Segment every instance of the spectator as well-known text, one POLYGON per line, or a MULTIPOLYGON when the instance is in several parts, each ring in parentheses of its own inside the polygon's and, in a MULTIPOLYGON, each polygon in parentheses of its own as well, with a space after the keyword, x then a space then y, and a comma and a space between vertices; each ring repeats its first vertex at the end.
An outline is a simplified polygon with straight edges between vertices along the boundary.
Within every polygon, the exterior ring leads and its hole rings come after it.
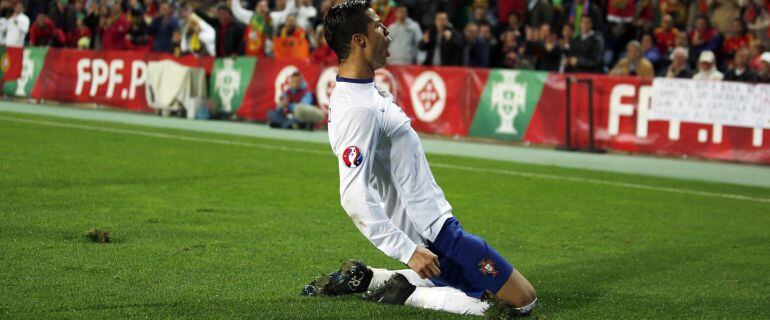
POLYGON ((274 44, 274 54, 276 58, 301 59, 301 60, 308 59, 309 55, 309 44, 305 30, 297 25, 295 14, 291 14, 286 17, 286 22, 279 30, 273 40, 274 44))
MULTIPOLYGON (((676 28, 685 28, 687 21, 687 6, 680 0, 664 0, 660 2, 660 12, 664 19, 667 15, 671 19, 672 27, 676 25, 676 28)), ((665 52, 661 51, 664 53, 669 53, 665 52)))
POLYGON ((411 64, 416 64, 417 60, 418 48, 422 33, 420 26, 408 16, 408 11, 406 6, 401 5, 396 8, 395 13, 395 22, 388 26, 389 34, 392 40, 389 46, 389 51, 390 55, 387 59, 388 64, 398 65, 411 64))
POLYGON ((757 82, 764 83, 770 83, 770 52, 764 52, 761 56, 761 66, 757 74, 758 74, 757 78, 757 82))
POLYGON ((478 1, 472 5, 472 14, 470 22, 474 22, 478 25, 486 24, 493 25, 497 25, 497 19, 493 12, 489 8, 487 3, 483 1, 478 1))
POLYGON ((84 38, 87 38, 90 46, 91 36, 92 38, 91 30, 86 26, 82 17, 78 17, 76 24, 76 28, 73 31, 69 33, 67 37, 68 47, 79 47, 78 43, 84 38))
POLYGON ((570 14, 567 20, 568 23, 573 24, 575 30, 578 36, 582 34, 581 22, 583 17, 590 17, 592 28, 590 32, 594 34, 594 29, 598 32, 603 32, 604 28, 604 15, 602 11, 594 1, 586 0, 575 0, 567 2, 568 6, 566 9, 570 14))
POLYGON ((710 27, 709 21, 703 14, 695 18, 694 29, 689 33, 688 38, 691 48, 691 54, 694 56, 699 56, 701 52, 708 51, 717 52, 720 47, 721 38, 717 31, 710 27))
POLYGON ((377 13, 380 18, 382 23, 386 26, 391 25, 396 19, 395 10, 396 6, 393 0, 374 0, 372 4, 372 9, 377 13))
POLYGON ((289 82, 289 86, 280 97, 276 109, 268 112, 268 119, 270 127, 281 128, 292 128, 296 129, 307 124, 300 122, 295 113, 300 105, 308 105, 312 106, 313 102, 313 97, 311 92, 307 87, 306 83, 303 81, 302 76, 299 72, 295 72, 290 77, 289 82))
POLYGON ((654 39, 657 45, 658 50, 662 54, 669 54, 672 49, 675 48, 675 44, 676 38, 680 31, 674 27, 673 17, 670 15, 665 15, 661 20, 661 26, 655 29, 654 34, 654 39))
POLYGON ((654 42, 653 37, 649 34, 643 34, 641 44, 643 54, 646 59, 652 63, 656 70, 658 70, 661 63, 661 57, 662 55, 654 42))
POLYGON ((30 46, 61 46, 65 43, 63 33, 55 25, 53 21, 44 14, 40 13, 30 28, 29 34, 30 36, 30 46))
POLYGON ((479 35, 485 42, 489 43, 490 49, 490 67, 497 67, 502 65, 501 48, 500 43, 493 33, 493 29, 491 25, 485 23, 479 25, 479 35))
POLYGON ((104 6, 101 13, 100 22, 101 46, 101 50, 126 50, 126 45, 125 40, 130 26, 125 16, 122 11, 120 4, 116 3, 112 7, 104 6))
POLYGON ((698 71, 693 77, 694 80, 698 80, 719 81, 723 80, 724 76, 722 73, 717 70, 716 65, 715 56, 713 52, 709 51, 703 51, 700 55, 698 61, 698 71))
POLYGON ((644 57, 641 44, 638 41, 634 40, 627 44, 626 49, 626 58, 620 59, 610 72, 611 75, 624 76, 637 76, 645 78, 650 78, 655 77, 654 68, 651 62, 644 57))
POLYGON ((561 50, 556 35, 551 33, 550 24, 544 23, 538 29, 528 28, 532 31, 527 32, 527 45, 530 49, 527 50, 533 53, 535 60, 535 69, 547 71, 558 71, 561 61, 561 50))
POLYGON ((750 60, 749 65, 749 69, 756 71, 760 70, 761 66, 761 61, 762 53, 766 51, 766 46, 761 42, 758 41, 751 45, 749 52, 750 60))
POLYGON ((69 0, 55 0, 53 6, 49 12, 48 16, 52 21, 57 29, 61 30, 65 34, 69 34, 76 29, 77 17, 78 13, 72 5, 70 5, 69 0))
POLYGON ((126 36, 126 46, 128 50, 145 51, 149 51, 152 49, 152 45, 149 33, 149 27, 144 17, 143 12, 132 9, 131 14, 131 25, 126 36))
POLYGON ((271 22, 270 13, 267 0, 262 0, 258 1, 254 11, 250 11, 241 7, 240 0, 231 0, 231 8, 236 19, 240 22, 246 25, 246 30, 244 35, 245 51, 245 55, 251 56, 264 57, 272 54, 269 50, 271 47, 273 32, 271 22))
POLYGON ((441 66, 439 65, 454 66, 462 64, 462 36, 455 31, 450 23, 446 12, 440 12, 436 14, 434 24, 430 29, 424 32, 419 47, 420 50, 426 51, 426 57, 423 64, 427 66, 441 66))
POLYGON ((286 18, 289 14, 296 13, 295 0, 291 0, 289 3, 287 0, 275 0, 275 9, 270 14, 270 21, 272 24, 272 30, 278 31, 281 25, 285 23, 286 18))
POLYGON ((520 20, 518 15, 512 12, 508 16, 505 24, 498 25, 497 33, 502 41, 503 34, 508 31, 513 31, 518 40, 523 39, 523 26, 520 20))
POLYGON ((526 55, 526 47, 519 44, 515 31, 510 30, 504 33, 502 37, 500 49, 501 49, 502 67, 509 68, 516 68, 529 69, 533 68, 533 59, 526 55))
POLYGON ((753 34, 755 38, 761 42, 767 43, 770 42, 770 3, 766 0, 748 0, 749 3, 743 15, 743 21, 747 22, 747 27, 753 34))
POLYGON ((479 36, 478 24, 471 22, 466 25, 464 32, 463 62, 463 66, 488 68, 490 65, 490 44, 479 36))
MULTIPOLYGON (((641 0, 637 2, 635 10, 633 26, 637 35, 654 31, 656 15, 659 13, 658 0, 641 0)), ((596 28, 596 30, 602 30, 597 28, 596 28)))
POLYGON ((732 21, 731 26, 726 34, 721 50, 721 56, 726 59, 734 55, 739 48, 748 48, 753 39, 753 37, 747 32, 746 27, 742 20, 737 18, 732 21))
POLYGON ((102 7, 95 1, 91 1, 86 8, 85 16, 84 21, 85 26, 89 29, 92 36, 91 47, 89 48, 95 48, 98 43, 100 47, 101 38, 100 29, 101 10, 102 7))
POLYGON ((181 39, 180 48, 183 53, 192 53, 198 55, 216 56, 216 32, 214 28, 194 13, 191 2, 182 2, 180 9, 180 18, 185 19, 180 32, 181 39))
POLYGON ((315 64, 324 65, 334 65, 338 63, 338 58, 335 52, 331 48, 326 41, 324 34, 323 28, 322 26, 317 34, 317 39, 318 47, 312 52, 311 57, 311 62, 315 64))
POLYGON ((635 11, 635 0, 609 0, 607 7, 608 13, 607 18, 609 29, 607 40, 607 49, 612 55, 612 62, 617 61, 626 44, 635 37, 634 15, 635 11))
POLYGON ((672 62, 665 73, 661 76, 668 78, 679 78, 688 79, 692 78, 694 73, 690 68, 688 62, 688 52, 686 48, 682 47, 676 47, 672 52, 670 58, 672 62))
MULTIPOLYGON (((497 0, 497 8, 498 20, 502 25, 504 20, 509 22, 511 18, 511 14, 515 15, 518 18, 527 16, 527 0, 511 0, 501 1, 497 0)), ((503 33, 508 30, 497 29, 497 33, 501 38, 503 33)))
POLYGON ((8 18, 12 15, 13 11, 13 7, 9 1, 0 1, 0 46, 5 46, 5 37, 7 30, 9 21, 8 18))
POLYGON ((747 82, 757 82, 757 74, 753 71, 748 68, 749 56, 748 48, 742 47, 735 52, 735 55, 733 61, 733 67, 725 73, 724 80, 730 81, 747 82))
POLYGON ((144 16, 145 22, 149 25, 157 14, 159 10, 159 4, 157 0, 143 0, 144 16))
POLYGON ((175 16, 168 3, 165 2, 160 4, 158 16, 154 18, 149 28, 149 34, 154 38, 152 50, 156 52, 161 52, 172 53, 173 51, 172 39, 174 31, 179 31, 179 21, 175 16))
POLYGON ((243 41, 245 28, 244 25, 233 19, 232 10, 226 4, 222 4, 217 7, 217 19, 212 19, 207 16, 200 7, 195 11, 196 15, 200 17, 207 23, 213 27, 216 31, 216 45, 216 57, 231 57, 244 53, 244 46, 243 41))
POLYGON ((574 38, 570 41, 566 70, 568 72, 575 72, 598 73, 603 71, 602 59, 604 50, 602 40, 594 34, 592 20, 591 16, 583 16, 580 23, 580 35, 574 38))
POLYGON ((313 22, 317 15, 317 10, 313 5, 310 0, 296 0, 300 2, 297 7, 297 14, 296 18, 297 22, 297 25, 308 32, 313 32, 313 22))
POLYGON ((14 8, 13 14, 11 16, 8 20, 8 25, 5 38, 5 45, 11 47, 24 47, 26 36, 30 28, 30 20, 24 13, 24 6, 21 2, 17 2, 14 8))
POLYGON ((552 4, 547 0, 527 0, 527 15, 526 24, 530 26, 542 29, 542 24, 552 25, 554 20, 554 9, 552 4))

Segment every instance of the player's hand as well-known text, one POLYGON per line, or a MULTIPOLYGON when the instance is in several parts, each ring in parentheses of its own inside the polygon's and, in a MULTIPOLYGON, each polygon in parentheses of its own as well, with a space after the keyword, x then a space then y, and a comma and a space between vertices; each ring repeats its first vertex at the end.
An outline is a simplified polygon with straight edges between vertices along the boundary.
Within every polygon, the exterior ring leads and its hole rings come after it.
POLYGON ((418 274, 421 278, 425 279, 426 278, 437 277, 441 274, 438 256, 427 249, 422 247, 417 247, 407 265, 418 274))

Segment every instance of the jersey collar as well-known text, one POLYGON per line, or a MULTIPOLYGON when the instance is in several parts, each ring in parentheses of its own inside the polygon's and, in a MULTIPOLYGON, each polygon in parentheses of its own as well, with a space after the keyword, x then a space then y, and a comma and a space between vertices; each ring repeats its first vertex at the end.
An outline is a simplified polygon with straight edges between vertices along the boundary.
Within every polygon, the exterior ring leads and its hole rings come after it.
POLYGON ((360 84, 369 84, 373 83, 373 79, 358 79, 348 78, 337 76, 336 79, 337 82, 344 82, 360 84))

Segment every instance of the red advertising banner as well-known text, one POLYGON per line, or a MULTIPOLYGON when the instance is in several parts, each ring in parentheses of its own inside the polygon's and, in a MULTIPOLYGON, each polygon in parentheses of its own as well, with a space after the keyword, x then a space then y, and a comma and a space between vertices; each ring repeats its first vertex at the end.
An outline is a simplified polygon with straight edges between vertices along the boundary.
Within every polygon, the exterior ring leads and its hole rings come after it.
POLYGON ((213 58, 199 58, 195 57, 175 58, 172 55, 146 52, 118 51, 96 51, 52 48, 48 50, 45 62, 46 67, 40 73, 37 85, 31 96, 36 99, 45 99, 66 102, 80 102, 97 103, 139 111, 149 111, 148 104, 145 95, 145 83, 147 79, 147 63, 153 61, 171 59, 185 65, 203 67, 209 74, 213 66, 213 58))
MULTIPOLYGON (((675 121, 649 119, 652 95, 652 80, 630 77, 617 77, 578 75, 577 79, 593 79, 594 124, 594 139, 598 147, 613 150, 662 155, 698 157, 719 160, 770 164, 770 129, 759 129, 725 126, 714 124, 682 123, 675 121)), ((564 75, 550 75, 524 140, 529 142, 556 145, 565 145, 565 103, 566 95, 564 75)), ((571 110, 572 144, 585 149, 588 145, 588 86, 578 83, 571 86, 571 110)))
POLYGON ((275 109, 280 96, 288 87, 289 78, 293 73, 298 72, 302 75, 305 83, 310 91, 314 93, 317 99, 320 99, 314 90, 317 86, 321 70, 321 66, 302 60, 267 59, 258 59, 255 65, 253 74, 242 104, 236 113, 239 118, 258 121, 266 121, 268 111, 275 109))
MULTIPOLYGON (((466 136, 471 123, 489 71, 464 68, 429 68, 418 66, 390 66, 376 71, 375 82, 378 87, 390 91, 396 99, 396 102, 412 120, 412 125, 418 132, 446 135, 455 135, 466 136)), ((303 61, 261 59, 255 66, 252 80, 242 105, 238 110, 237 115, 242 118, 259 121, 266 120, 268 111, 276 107, 278 97, 286 88, 289 76, 295 72, 300 72, 309 88, 314 94, 319 106, 324 109, 328 108, 329 96, 334 88, 337 71, 337 66, 323 67, 303 61)))

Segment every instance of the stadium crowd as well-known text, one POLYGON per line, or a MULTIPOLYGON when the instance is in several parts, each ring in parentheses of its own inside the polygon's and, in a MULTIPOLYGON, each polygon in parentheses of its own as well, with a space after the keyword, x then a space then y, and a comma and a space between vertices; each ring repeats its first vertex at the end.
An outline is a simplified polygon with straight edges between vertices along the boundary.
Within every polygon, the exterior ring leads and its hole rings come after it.
MULTIPOLYGON (((653 76, 755 82, 770 82, 770 0, 378 0, 373 0, 371 5, 391 31, 389 64, 411 64, 532 69, 559 72, 607 73, 613 75, 653 76)), ((9 46, 46 46, 102 50, 148 50, 179 55, 191 54, 224 57, 243 55, 263 57, 309 59, 316 63, 336 63, 337 57, 324 41, 322 20, 334 0, 217 0, 195 1, 131 0, 1 0, 0 5, 0 42, 9 46)))

